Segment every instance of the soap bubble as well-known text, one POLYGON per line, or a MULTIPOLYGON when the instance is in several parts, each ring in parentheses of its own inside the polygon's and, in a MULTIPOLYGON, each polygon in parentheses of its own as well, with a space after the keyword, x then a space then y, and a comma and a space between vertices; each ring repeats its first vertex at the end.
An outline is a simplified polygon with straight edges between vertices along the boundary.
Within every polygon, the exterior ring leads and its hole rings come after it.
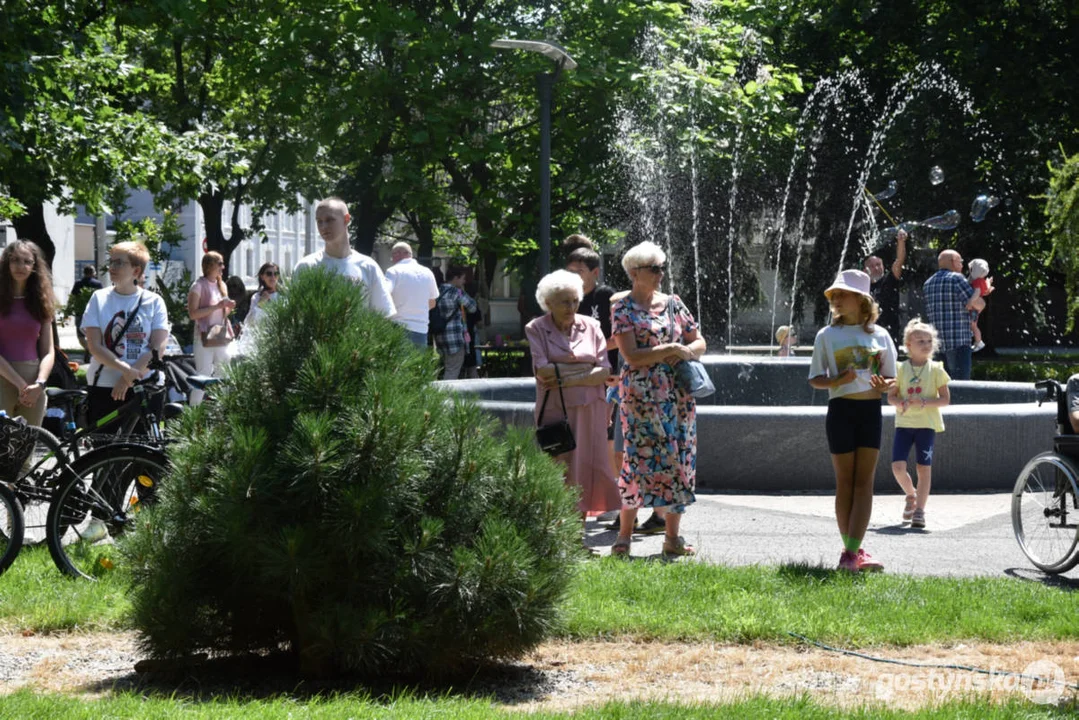
POLYGON ((935 186, 941 184, 944 180, 944 173, 940 166, 933 166, 930 170, 929 177, 931 184, 935 186))
POLYGON ((980 195, 973 201, 970 212, 970 216, 974 222, 981 222, 986 216, 989 211, 998 205, 1000 201, 997 196, 989 195, 980 195))
POLYGON ((902 230, 907 233, 909 243, 917 223, 909 222, 904 222, 896 226, 888 227, 880 230, 877 239, 878 248, 881 249, 895 242, 899 231, 902 230))
POLYGON ((960 222, 961 216, 959 212, 953 209, 941 215, 929 218, 920 222, 920 225, 938 230, 952 230, 956 228, 960 222))
POLYGON ((879 192, 872 196, 873 198, 878 201, 893 197, 897 191, 897 185, 895 180, 890 180, 885 190, 879 192))

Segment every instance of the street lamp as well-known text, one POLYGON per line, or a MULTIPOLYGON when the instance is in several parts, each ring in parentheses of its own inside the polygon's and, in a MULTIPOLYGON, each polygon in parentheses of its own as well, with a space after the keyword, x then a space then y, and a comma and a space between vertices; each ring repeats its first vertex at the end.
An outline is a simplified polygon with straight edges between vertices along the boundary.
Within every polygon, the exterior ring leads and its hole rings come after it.
POLYGON ((551 107, 553 85, 562 69, 572 70, 577 68, 577 64, 564 49, 553 43, 546 41, 507 39, 500 39, 492 42, 491 47, 502 49, 516 49, 539 53, 556 62, 555 72, 551 73, 541 73, 537 75, 540 105, 541 144, 540 153, 540 275, 544 276, 550 272, 550 257, 551 253, 550 234, 551 223, 550 192, 551 107))

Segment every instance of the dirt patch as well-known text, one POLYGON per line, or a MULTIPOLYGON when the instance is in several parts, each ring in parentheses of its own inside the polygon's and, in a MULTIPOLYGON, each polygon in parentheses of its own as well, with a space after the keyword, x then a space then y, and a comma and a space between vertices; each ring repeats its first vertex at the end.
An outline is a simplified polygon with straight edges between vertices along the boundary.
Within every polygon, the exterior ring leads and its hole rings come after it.
MULTIPOLYGON (((875 702, 909 710, 958 697, 980 696, 1000 700, 1016 695, 1042 701, 1076 702, 1076 690, 1002 674, 1025 673, 1076 684, 1079 680, 1079 643, 959 644, 876 649, 866 653, 886 659, 928 664, 969 666, 1001 673, 993 676, 958 669, 903 666, 835 653, 809 646, 760 644, 742 645, 616 641, 548 642, 516 664, 476 678, 468 693, 492 696, 499 705, 520 710, 570 710, 614 700, 667 700, 683 702, 728 702, 756 693, 779 696, 808 694, 824 703, 847 707, 875 702)), ((0 635, 0 694, 22 688, 94 696, 109 692, 112 687, 139 689, 141 682, 132 669, 139 656, 132 634, 91 634, 34 636, 0 635)))

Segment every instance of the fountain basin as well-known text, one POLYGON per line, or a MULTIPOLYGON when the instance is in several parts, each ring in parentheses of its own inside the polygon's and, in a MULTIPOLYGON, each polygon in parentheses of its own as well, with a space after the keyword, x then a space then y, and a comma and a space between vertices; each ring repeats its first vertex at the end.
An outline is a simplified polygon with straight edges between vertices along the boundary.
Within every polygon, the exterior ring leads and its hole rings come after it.
MULTIPOLYGON (((834 476, 825 436, 827 392, 810 389, 807 380, 809 358, 759 358, 708 356, 703 360, 717 388, 717 395, 697 405, 698 437, 697 480, 700 489, 764 492, 834 489, 834 476)), ((951 382, 952 405, 942 409, 946 432, 937 435, 934 454, 933 491, 981 490, 1010 490, 1023 466, 1034 455, 1051 449, 1055 428, 1055 404, 1037 405, 1038 392, 1032 384, 977 381, 951 382)), ((535 391, 533 378, 506 378, 489 380, 463 380, 436 383, 442 387, 471 396, 506 425, 532 426, 535 391)), ((885 403, 881 454, 875 478, 876 492, 899 492, 890 468, 895 409, 885 403)))

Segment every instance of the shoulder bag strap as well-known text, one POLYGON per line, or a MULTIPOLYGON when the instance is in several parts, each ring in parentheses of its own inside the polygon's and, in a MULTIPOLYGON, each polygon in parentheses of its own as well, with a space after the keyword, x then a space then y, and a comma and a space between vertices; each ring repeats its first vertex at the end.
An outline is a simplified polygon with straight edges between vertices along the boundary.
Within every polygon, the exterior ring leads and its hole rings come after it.
POLYGON ((667 313, 670 321, 671 343, 676 342, 676 327, 674 313, 673 294, 668 296, 667 313))
MULTIPOLYGON (((568 414, 565 404, 563 390, 561 384, 561 377, 557 367, 557 363, 553 363, 557 379, 559 380, 558 391, 559 389, 559 395, 562 406, 564 416, 568 421, 568 414)), ((537 418, 537 425, 540 419, 542 419, 550 392, 548 389, 545 393, 541 408, 537 418)), ((546 335, 544 335, 544 344, 547 345, 546 335)))
MULTIPOLYGON (((116 336, 118 339, 123 337, 135 318, 144 301, 144 295, 140 289, 137 303, 134 309, 129 315, 119 334, 116 336)), ((96 387, 101 373, 104 368, 104 364, 100 364, 95 374, 92 387, 96 387)), ((103 336, 102 341, 111 352, 118 357, 121 355, 115 351, 115 346, 109 348, 107 340, 103 336)))

